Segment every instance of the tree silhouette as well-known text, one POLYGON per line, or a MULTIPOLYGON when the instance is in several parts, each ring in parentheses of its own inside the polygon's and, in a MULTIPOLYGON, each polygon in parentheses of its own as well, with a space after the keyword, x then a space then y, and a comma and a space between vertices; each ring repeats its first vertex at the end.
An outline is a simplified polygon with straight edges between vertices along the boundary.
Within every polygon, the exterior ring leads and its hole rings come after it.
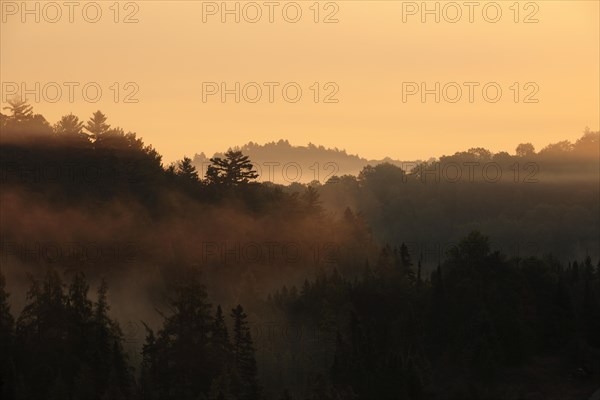
POLYGON ((5 115, 4 114, 0 112, 0 128, 4 128, 6 125, 10 118, 9 116, 5 115))
POLYGON ((107 286, 104 282, 99 289, 98 301, 94 304, 87 298, 88 286, 82 273, 76 273, 67 289, 57 272, 50 269, 41 283, 31 277, 31 286, 27 295, 27 302, 17 322, 16 348, 20 350, 17 363, 19 370, 16 392, 17 398, 25 397, 37 399, 48 398, 89 398, 99 400, 111 392, 110 398, 125 398, 131 394, 132 379, 127 358, 122 348, 122 335, 118 326, 108 315, 108 305, 106 299, 107 286))
POLYGON ((321 215, 323 211, 323 207, 321 206, 322 202, 321 202, 319 193, 313 186, 308 186, 302 196, 302 200, 304 204, 305 212, 310 215, 321 215))
POLYGON ((228 150, 225 154, 225 158, 216 157, 210 159, 212 164, 207 168, 206 177, 208 183, 215 184, 222 184, 230 186, 234 186, 246 184, 258 177, 258 173, 253 168, 248 156, 244 156, 241 151, 228 150))
POLYGON ((533 155, 535 155, 535 150, 534 146, 530 143, 523 143, 518 145, 515 151, 517 157, 529 157, 533 155))
POLYGON ((211 342, 215 359, 220 364, 219 369, 223 370, 229 366, 231 351, 231 347, 227 328, 221 306, 218 305, 213 324, 211 336, 211 342))
POLYGON ((14 97, 6 101, 9 105, 8 107, 4 107, 5 110, 9 110, 11 114, 10 117, 13 121, 18 122, 23 122, 32 118, 33 116, 32 111, 33 107, 27 103, 27 101, 18 96, 14 97))
POLYGON ((184 181, 187 182, 199 182, 199 177, 197 171, 190 158, 184 157, 177 165, 176 171, 176 175, 184 181))
POLYGON ((110 129, 110 125, 106 124, 107 117, 99 110, 94 112, 92 116, 88 121, 85 127, 86 130, 90 133, 90 137, 96 141, 102 140, 102 136, 110 129))
POLYGON ((161 399, 167 399, 196 400, 200 394, 208 394, 213 377, 220 372, 215 370, 215 361, 210 359, 209 338, 212 327, 212 319, 210 315, 210 305, 207 300, 206 290, 200 281, 198 269, 186 269, 178 279, 173 283, 168 300, 167 306, 170 311, 170 315, 166 316, 163 326, 155 339, 153 333, 149 332, 144 350, 144 358, 145 384, 151 385, 141 390, 150 397, 155 396, 161 399))
POLYGON ((13 349, 14 341, 14 319, 10 312, 10 307, 8 301, 9 295, 6 291, 6 281, 4 276, 0 270, 0 396, 4 399, 13 399, 15 394, 15 383, 16 379, 13 349))
POLYGON ((60 121, 56 123, 54 127, 55 133, 62 135, 85 135, 86 138, 88 136, 83 133, 83 122, 76 116, 72 114, 69 114, 62 117, 60 121))
POLYGON ((78 117, 72 114, 70 114, 62 117, 54 126, 54 132, 63 142, 67 146, 86 148, 91 148, 91 143, 87 134, 83 132, 84 125, 82 121, 80 121, 78 117))
POLYGON ((247 316, 240 304, 233 309, 231 315, 234 321, 233 352, 233 361, 236 374, 236 379, 234 380, 233 391, 240 400, 257 400, 260 396, 260 389, 257 379, 257 368, 253 345, 251 337, 250 330, 247 325, 247 316))

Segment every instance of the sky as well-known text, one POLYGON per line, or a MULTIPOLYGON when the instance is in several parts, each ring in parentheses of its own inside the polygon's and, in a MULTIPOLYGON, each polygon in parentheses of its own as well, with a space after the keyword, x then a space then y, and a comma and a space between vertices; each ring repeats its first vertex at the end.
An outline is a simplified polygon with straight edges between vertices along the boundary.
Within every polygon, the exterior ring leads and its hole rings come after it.
POLYGON ((518 143, 531 142, 539 149, 549 143, 579 138, 586 126, 598 131, 600 116, 600 62, 599 1, 499 1, 495 2, 313 1, 147 1, 48 2, 0 1, 0 104, 20 89, 37 111, 54 124, 63 114, 73 113, 86 121, 96 109, 106 113, 110 124, 138 134, 161 153, 166 163, 202 152, 209 154, 251 141, 261 143, 287 138, 294 145, 316 144, 340 148, 369 159, 388 157, 404 160, 425 159, 476 147, 512 152, 518 143))

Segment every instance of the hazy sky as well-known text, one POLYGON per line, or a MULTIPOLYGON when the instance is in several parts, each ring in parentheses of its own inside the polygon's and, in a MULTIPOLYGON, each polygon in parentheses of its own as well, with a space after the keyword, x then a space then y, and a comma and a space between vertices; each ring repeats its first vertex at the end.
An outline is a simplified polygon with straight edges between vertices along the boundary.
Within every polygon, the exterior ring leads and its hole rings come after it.
POLYGON ((599 123, 600 60, 599 1, 476 2, 426 2, 429 10, 439 9, 439 23, 435 14, 422 14, 422 2, 383 1, 291 2, 225 2, 229 10, 239 9, 239 24, 234 13, 222 15, 224 3, 195 1, 79 2, 26 2, 31 14, 24 13, 22 2, 0 1, 1 5, 0 52, 1 103, 21 83, 40 96, 27 95, 35 110, 53 123, 69 111, 86 120, 98 108, 108 115, 109 123, 136 132, 170 161, 202 151, 209 154, 251 141, 262 143, 283 138, 301 146, 309 142, 341 148, 368 158, 418 159, 452 153, 474 146, 513 152, 518 142, 531 141, 537 148, 562 139, 576 140, 586 126, 597 131, 599 123), (240 82, 240 103, 235 102, 235 93, 227 94, 223 104, 220 93, 209 95, 209 90, 220 90, 222 81, 230 91, 240 82), (440 102, 435 103, 435 92, 421 98, 421 83, 433 92, 438 81, 440 102), (96 103, 94 81, 103 92, 96 103), (298 86, 303 96, 293 103, 298 86), (498 87, 503 95, 494 103, 498 87), (81 89, 87 84, 87 101, 81 89))

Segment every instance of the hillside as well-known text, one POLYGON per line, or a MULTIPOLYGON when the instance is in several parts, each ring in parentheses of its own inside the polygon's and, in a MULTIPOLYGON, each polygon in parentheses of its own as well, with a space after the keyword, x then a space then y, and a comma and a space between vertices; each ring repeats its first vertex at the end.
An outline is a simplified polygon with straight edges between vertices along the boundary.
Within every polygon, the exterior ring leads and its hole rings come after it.
MULTIPOLYGON (((349 154, 344 150, 327 148, 310 143, 305 146, 290 145, 289 141, 282 139, 276 142, 261 144, 250 142, 240 147, 236 146, 231 149, 241 151, 251 159, 259 175, 258 182, 265 182, 270 181, 277 184, 308 183, 315 180, 324 183, 333 176, 356 175, 367 165, 375 165, 383 163, 389 163, 401 167, 415 165, 421 161, 402 161, 387 157, 379 160, 362 158, 358 155, 349 154)), ((210 163, 210 157, 202 153, 194 155, 193 162, 202 177, 210 163)), ((216 153, 211 157, 223 157, 223 153, 216 153)))

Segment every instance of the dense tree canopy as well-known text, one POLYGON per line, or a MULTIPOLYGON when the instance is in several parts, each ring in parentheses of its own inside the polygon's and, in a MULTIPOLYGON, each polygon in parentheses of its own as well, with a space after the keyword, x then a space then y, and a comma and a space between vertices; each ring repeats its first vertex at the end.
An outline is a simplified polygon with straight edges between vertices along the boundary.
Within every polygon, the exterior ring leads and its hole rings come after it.
MULTIPOLYGON (((585 398, 597 385, 600 368, 600 275, 598 174, 598 133, 587 130, 577 142, 559 142, 536 151, 531 144, 519 144, 514 155, 476 148, 405 168, 387 162, 365 167, 358 175, 333 176, 325 183, 279 185, 256 182, 257 173, 249 157, 237 148, 213 159, 204 177, 189 157, 165 166, 159 153, 135 134, 117 127, 99 110, 85 123, 69 113, 52 126, 26 103, 15 98, 0 119, 1 202, 0 345, 0 396, 4 399, 192 400, 325 399, 509 399, 530 396, 561 400, 585 398), (143 340, 129 343, 119 321, 132 316, 144 329, 143 340), (102 249, 107 242, 118 248, 102 249)), ((306 150, 325 151, 310 144, 306 150)))

